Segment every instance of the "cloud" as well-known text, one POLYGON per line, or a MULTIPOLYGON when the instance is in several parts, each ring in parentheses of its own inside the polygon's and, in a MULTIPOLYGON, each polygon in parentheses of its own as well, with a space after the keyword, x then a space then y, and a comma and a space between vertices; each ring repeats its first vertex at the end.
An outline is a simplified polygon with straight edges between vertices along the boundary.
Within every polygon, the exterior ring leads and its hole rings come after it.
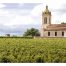
POLYGON ((41 4, 37 6, 31 11, 31 15, 33 16, 37 16, 41 15, 42 11, 42 5, 41 4))
MULTIPOLYGON (((1 9, 0 10, 0 24, 3 24, 9 26, 13 25, 17 25, 24 24, 22 25, 28 24, 26 25, 31 24, 36 24, 37 20, 36 22, 34 17, 33 16, 33 15, 30 14, 31 10, 29 9, 18 9, 20 10, 16 9, 11 9, 13 8, 9 9, 3 9, 5 8, 1 9)), ((13 3, 13 5, 14 5, 14 4, 13 3)), ((24 5, 24 4, 23 3, 23 5, 24 5)), ((32 5, 33 7, 33 4, 32 5)), ((36 4, 35 3, 35 5, 36 5, 36 4)), ((11 6, 11 5, 10 4, 10 6, 11 6)), ((20 7, 21 7, 21 6, 20 5, 20 7)))
MULTIPOLYGON (((0 9, 0 14, 1 18, 0 16, 0 22, 4 24, 5 25, 10 25, 23 24, 23 25, 26 24, 40 24, 41 20, 42 16, 41 18, 42 12, 43 10, 44 12, 46 4, 43 3, 43 4, 36 5, 32 10, 22 9, 24 10, 20 9, 19 10, 17 9, 12 9, 14 10, 10 9, 9 10, 7 9, 0 9)), ((52 8, 52 5, 49 3, 51 2, 48 3, 50 11, 52 11, 52 16, 54 16, 54 18, 52 18, 53 22, 52 20, 53 23, 58 20, 60 19, 56 17, 59 17, 59 15, 56 10, 57 9, 61 7, 57 4, 56 3, 56 7, 54 4, 52 8), (56 14, 57 14, 57 15, 56 16, 56 14)), ((20 3, 21 6, 26 6, 23 4, 21 5, 20 3)), ((52 2, 53 2, 53 1, 52 0, 52 2)))
POLYGON ((58 5, 62 3, 66 3, 66 0, 0 0, 0 3, 44 3, 48 4, 49 3, 53 5, 59 4, 58 5))
POLYGON ((4 4, 0 3, 0 8, 4 8, 6 6, 4 4))
POLYGON ((13 19, 12 17, 9 23, 5 23, 5 25, 10 25, 8 26, 13 25, 18 25, 23 24, 24 25, 28 24, 26 25, 34 23, 33 22, 33 18, 29 15, 24 16, 18 15, 16 15, 13 19))
MULTIPOLYGON (((16 9, 0 9, 0 24, 3 24, 8 26, 17 25, 21 25, 19 24, 25 25, 32 24, 38 24, 39 22, 37 18, 36 20, 36 17, 32 17, 34 16, 30 14, 31 10, 29 9, 30 10, 24 9, 18 9, 20 10, 16 9), (37 23, 37 22, 38 22, 38 23, 37 23)), ((14 5, 14 4, 13 3, 13 5, 14 5)), ((35 3, 35 5, 36 5, 36 4, 35 3)))
MULTIPOLYGON (((12 7, 7 9, 6 7, 7 7, 5 3, 4 6, 5 7, 0 8, 0 26, 1 24, 0 28, 0 32, 5 33, 13 33, 17 34, 15 33, 19 34, 23 34, 24 32, 24 30, 25 32, 27 28, 29 28, 34 27, 39 29, 41 27, 41 23, 42 21, 41 22, 42 17, 41 14, 42 16, 42 11, 46 10, 45 9, 46 3, 49 7, 50 12, 51 10, 52 16, 52 23, 61 23, 62 21, 66 21, 65 16, 66 18, 66 16, 65 12, 62 16, 61 11, 64 12, 65 11, 65 7, 62 5, 65 3, 62 2, 61 4, 61 0, 60 0, 60 4, 59 1, 56 0, 54 3, 55 4, 51 4, 54 2, 51 0, 50 1, 50 3, 48 0, 48 2, 45 0, 42 2, 44 3, 37 4, 36 6, 36 3, 31 5, 30 7, 30 4, 26 4, 25 2, 25 4, 21 4, 21 3, 18 5, 16 5, 16 8, 12 8, 12 7), (24 9, 23 7, 24 5, 24 9)), ((10 4, 9 8, 11 6, 10 4)), ((13 5, 15 5, 14 3, 13 5)))
POLYGON ((40 26, 38 25, 31 25, 33 24, 29 25, 18 25, 6 26, 2 24, 0 24, 0 35, 10 34, 13 35, 23 35, 27 28, 28 29, 29 29, 33 27, 34 28, 38 29, 39 28, 40 30, 40 26))
POLYGON ((0 0, 0 3, 38 3, 42 2, 42 0, 0 0))

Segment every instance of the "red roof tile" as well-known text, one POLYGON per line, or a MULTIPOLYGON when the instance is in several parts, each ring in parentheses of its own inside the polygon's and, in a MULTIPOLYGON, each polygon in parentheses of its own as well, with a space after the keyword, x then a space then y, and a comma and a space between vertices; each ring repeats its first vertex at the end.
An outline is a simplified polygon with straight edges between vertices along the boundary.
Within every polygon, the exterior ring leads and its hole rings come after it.
POLYGON ((66 30, 66 24, 50 24, 52 25, 48 25, 46 29, 43 30, 50 31, 54 31, 58 30, 56 31, 61 30, 66 30))

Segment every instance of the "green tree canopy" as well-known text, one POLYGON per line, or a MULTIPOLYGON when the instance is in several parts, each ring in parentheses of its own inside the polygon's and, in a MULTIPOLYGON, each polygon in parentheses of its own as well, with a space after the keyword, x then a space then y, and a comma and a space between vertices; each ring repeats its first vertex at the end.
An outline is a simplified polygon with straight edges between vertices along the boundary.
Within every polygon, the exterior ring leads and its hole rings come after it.
POLYGON ((23 36, 32 36, 32 37, 36 36, 40 36, 39 30, 34 28, 30 28, 32 29, 27 29, 27 31, 25 32, 23 36))

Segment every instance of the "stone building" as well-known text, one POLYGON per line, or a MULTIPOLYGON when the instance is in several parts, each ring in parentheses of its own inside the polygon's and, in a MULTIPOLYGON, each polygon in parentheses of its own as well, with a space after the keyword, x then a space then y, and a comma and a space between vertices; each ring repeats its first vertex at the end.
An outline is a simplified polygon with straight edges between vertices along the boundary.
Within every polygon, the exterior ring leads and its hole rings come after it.
POLYGON ((46 8, 44 12, 42 12, 42 20, 41 33, 41 37, 66 37, 66 24, 65 23, 59 24, 51 24, 51 13, 48 9, 48 6, 46 6, 46 8))

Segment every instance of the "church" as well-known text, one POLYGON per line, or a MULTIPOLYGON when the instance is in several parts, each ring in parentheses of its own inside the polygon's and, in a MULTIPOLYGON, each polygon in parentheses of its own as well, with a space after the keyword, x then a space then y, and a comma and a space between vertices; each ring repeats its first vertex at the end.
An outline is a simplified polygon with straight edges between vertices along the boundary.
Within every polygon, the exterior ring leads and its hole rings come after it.
POLYGON ((49 10, 47 5, 46 8, 44 12, 42 12, 42 20, 41 33, 41 37, 66 37, 66 23, 56 24, 51 24, 51 12, 49 10))

